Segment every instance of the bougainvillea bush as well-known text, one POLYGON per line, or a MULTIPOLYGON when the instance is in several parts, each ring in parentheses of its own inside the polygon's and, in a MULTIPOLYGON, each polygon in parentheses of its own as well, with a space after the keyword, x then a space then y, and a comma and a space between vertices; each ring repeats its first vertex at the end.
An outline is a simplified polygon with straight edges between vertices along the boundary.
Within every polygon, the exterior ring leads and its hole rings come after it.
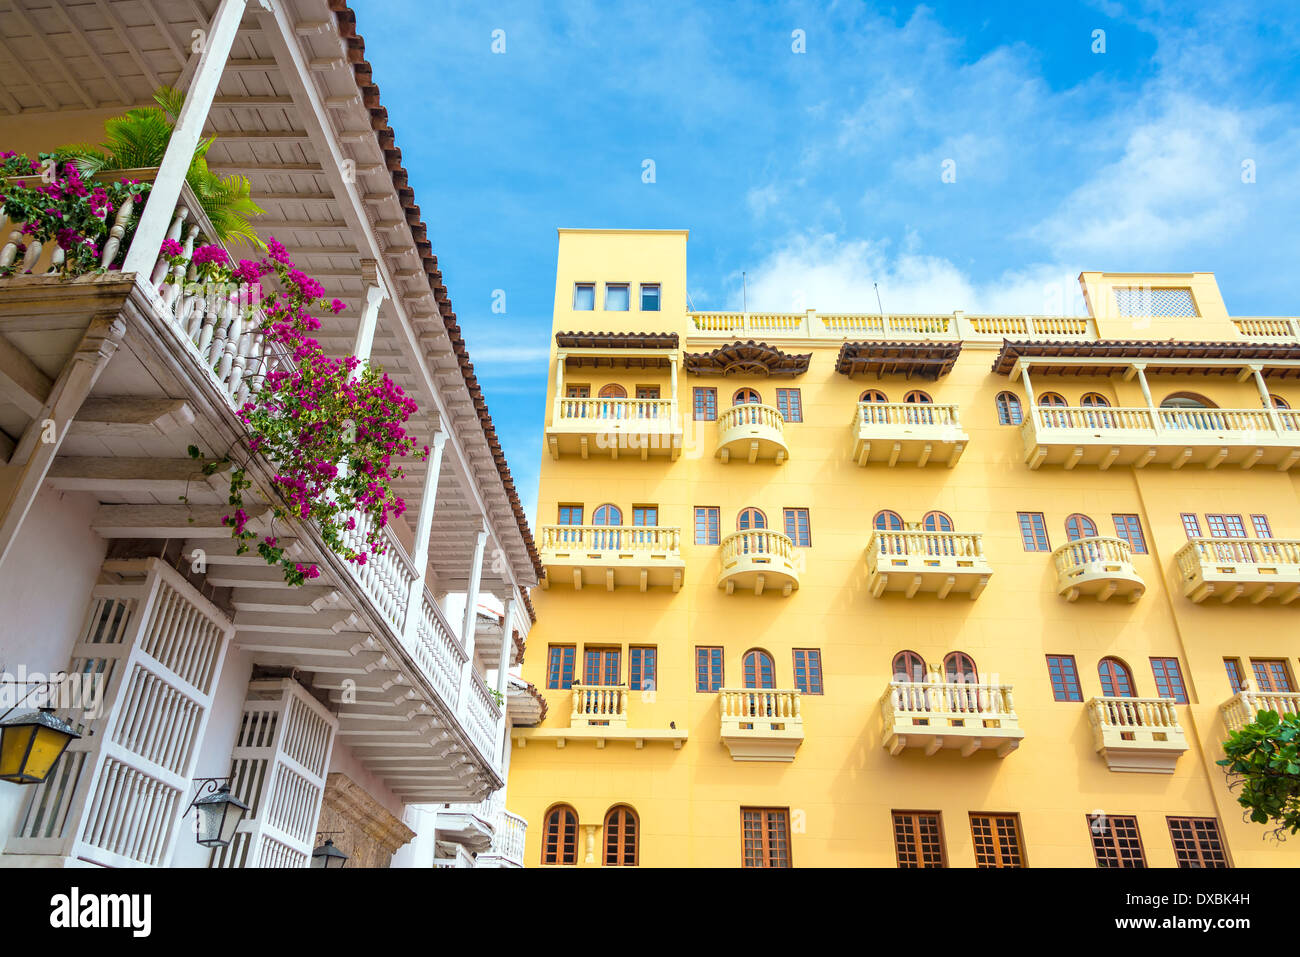
MULTIPOLYGON (((64 252, 63 262, 56 265, 56 272, 68 278, 100 269, 101 252, 119 210, 124 203, 140 204, 150 189, 149 185, 128 179, 105 182, 85 182, 75 163, 42 152, 35 160, 13 152, 2 152, 0 161, 0 203, 9 222, 19 224, 22 238, 15 260, 9 266, 0 266, 0 279, 23 269, 23 257, 29 244, 38 240, 43 246, 55 241, 64 252)), ((120 246, 125 251, 134 228, 134 215, 120 246)))
MULTIPOLYGON (((288 361, 270 372, 237 414, 250 431, 249 448, 267 459, 275 469, 273 483, 281 499, 271 505, 276 520, 314 521, 328 546, 349 561, 360 564, 385 550, 383 529, 390 517, 402 514, 406 505, 391 486, 403 474, 398 460, 406 456, 427 457, 428 447, 418 448, 404 426, 418 406, 387 375, 353 357, 328 357, 312 335, 322 324, 308 310, 342 311, 341 300, 326 301, 321 284, 295 267, 282 244, 270 238, 267 257, 229 267, 228 261, 212 252, 200 271, 211 278, 228 274, 232 282, 253 287, 252 301, 260 301, 262 331, 288 361), (365 528, 358 547, 348 544, 349 535, 361 520, 365 528), (269 289, 263 279, 274 275, 269 289)), ((260 536, 251 529, 242 494, 251 487, 245 466, 232 462, 229 502, 233 511, 224 518, 242 553, 254 545, 268 563, 280 565, 289 584, 300 585, 319 572, 288 557, 274 532, 260 536)), ((220 461, 204 466, 210 474, 220 468, 220 461)), ((200 458, 200 450, 190 447, 190 456, 200 458)))

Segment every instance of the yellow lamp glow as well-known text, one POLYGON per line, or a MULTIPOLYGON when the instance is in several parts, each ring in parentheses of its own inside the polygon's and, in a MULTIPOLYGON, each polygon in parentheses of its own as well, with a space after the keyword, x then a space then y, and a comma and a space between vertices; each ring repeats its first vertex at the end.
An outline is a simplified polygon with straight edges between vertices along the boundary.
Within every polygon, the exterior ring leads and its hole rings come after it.
POLYGON ((47 708, 10 717, 0 722, 0 780, 21 784, 32 784, 44 781, 71 741, 81 737, 72 727, 57 717, 47 708))

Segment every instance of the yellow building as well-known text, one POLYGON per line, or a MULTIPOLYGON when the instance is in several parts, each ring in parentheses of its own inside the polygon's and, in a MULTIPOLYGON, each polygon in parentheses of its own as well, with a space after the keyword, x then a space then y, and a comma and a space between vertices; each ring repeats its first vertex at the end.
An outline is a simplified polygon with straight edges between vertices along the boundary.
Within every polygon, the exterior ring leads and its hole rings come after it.
POLYGON ((526 865, 771 866, 1017 865, 1280 866, 1300 864, 1300 846, 1265 840, 1266 829, 1246 821, 1218 766, 1223 737, 1258 707, 1295 711, 1300 571, 1300 417, 1300 322, 1229 316, 1212 274, 1082 274, 1087 317, 688 312, 685 231, 560 230, 537 536, 546 572, 523 676, 547 696, 549 713, 535 728, 514 728, 510 807, 528 819, 526 865))

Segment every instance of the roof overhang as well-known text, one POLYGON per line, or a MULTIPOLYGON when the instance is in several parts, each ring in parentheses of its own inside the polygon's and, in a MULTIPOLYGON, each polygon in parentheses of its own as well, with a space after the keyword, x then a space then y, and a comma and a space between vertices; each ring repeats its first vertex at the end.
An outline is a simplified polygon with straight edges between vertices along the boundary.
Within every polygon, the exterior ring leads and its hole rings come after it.
POLYGON ((855 375, 875 375, 878 379, 888 375, 901 375, 909 379, 914 377, 935 380, 950 373, 961 350, 961 342, 847 342, 842 345, 836 360, 836 372, 851 377, 855 375))
POLYGON ((1258 368, 1266 378, 1300 378, 1300 344, 1115 340, 1091 342, 1014 342, 1005 340, 991 368, 994 373, 1017 378, 1021 370, 1029 366, 1034 373, 1084 377, 1129 376, 1139 366, 1146 374, 1244 376, 1258 368))
POLYGON ((677 356, 680 341, 676 333, 556 332, 555 337, 557 352, 564 360, 566 367, 575 368, 583 367, 668 368, 677 356))
POLYGON ((793 354, 785 352, 764 342, 758 343, 750 340, 726 344, 706 353, 685 353, 684 358, 684 370, 691 374, 701 376, 743 376, 796 377, 807 372, 812 354, 793 354))

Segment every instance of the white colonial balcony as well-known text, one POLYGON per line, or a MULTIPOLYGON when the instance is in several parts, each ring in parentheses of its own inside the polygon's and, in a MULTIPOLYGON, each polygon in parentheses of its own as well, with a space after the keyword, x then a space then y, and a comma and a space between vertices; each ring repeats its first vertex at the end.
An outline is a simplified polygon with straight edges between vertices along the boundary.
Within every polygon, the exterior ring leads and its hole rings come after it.
POLYGON ((869 541, 866 551, 869 590, 876 599, 887 593, 900 593, 909 599, 923 593, 945 598, 950 594, 966 594, 973 600, 979 597, 993 572, 984 555, 981 535, 970 533, 912 531, 876 531, 869 541))
POLYGON ((733 406, 718 415, 718 439, 715 454, 725 464, 735 457, 739 457, 752 464, 758 461, 772 461, 779 465, 785 461, 789 453, 784 434, 784 418, 775 407, 754 403, 746 403, 733 406))
POLYGON ((494 831, 491 846, 487 851, 479 854, 474 865, 479 868, 519 868, 523 867, 527 822, 523 817, 501 807, 497 813, 494 823, 494 831))
POLYGON ((1184 595, 1197 603, 1212 597, 1226 604, 1244 596, 1255 604, 1274 598, 1282 604, 1289 604, 1300 596, 1300 540, 1224 538, 1197 538, 1190 541, 1175 554, 1184 595))
POLYGON ((1221 705, 1220 709, 1227 731, 1238 731, 1256 720, 1258 713, 1262 711, 1273 711, 1280 716, 1288 714, 1300 714, 1300 692, 1261 692, 1246 688, 1221 705))
POLYGON ((555 403, 552 420, 546 429, 546 439, 551 456, 556 459, 564 455, 579 455, 585 460, 593 454, 617 459, 624 454, 645 460, 652 456, 665 456, 675 460, 680 453, 682 442, 682 426, 676 401, 672 399, 630 398, 557 398, 555 403))
POLYGON ((1300 460, 1300 412, 1278 409, 1233 409, 1123 408, 1034 406, 1021 427, 1027 465, 1034 470, 1044 465, 1060 465, 1069 470, 1081 465, 1106 469, 1114 465, 1142 468, 1154 463, 1177 469, 1191 462, 1212 469, 1224 464, 1246 469, 1259 465, 1287 471, 1300 460))
POLYGON ((1079 539, 1062 545, 1053 552, 1052 559, 1056 571, 1058 595, 1072 602, 1083 596, 1091 597, 1104 602, 1116 594, 1135 603, 1145 593, 1145 583, 1133 568, 1131 546, 1124 540, 1110 537, 1094 536, 1079 539))
POLYGON ((541 584, 546 589, 557 583, 571 583, 575 590, 587 585, 601 586, 610 591, 618 587, 636 587, 643 592, 652 587, 669 587, 676 593, 680 588, 684 573, 684 563, 680 551, 680 528, 663 526, 612 526, 551 525, 540 527, 538 546, 546 572, 541 584))
POLYGON ((932 462, 938 462, 950 467, 955 465, 969 441, 968 435, 961 429, 958 406, 954 404, 888 403, 860 402, 857 407, 851 425, 854 459, 861 467, 873 463, 885 463, 891 467, 901 464, 922 467, 932 462))
POLYGON ((1102 697, 1091 698, 1087 706, 1096 749, 1112 771, 1127 772, 1172 773, 1180 756, 1188 747, 1185 734, 1179 722, 1174 698, 1102 697))
POLYGON ((779 590, 784 598, 799 587, 799 578, 802 562, 791 540, 785 534, 765 529, 751 529, 730 534, 723 539, 720 545, 721 565, 718 578, 718 587, 725 588, 728 595, 733 594, 736 589, 751 590, 758 596, 766 589, 779 590))
POLYGON ((921 748, 928 757, 943 749, 958 749, 964 758, 982 750, 992 750, 1000 759, 1018 747, 1025 733, 1019 728, 1012 697, 1012 686, 983 681, 969 682, 940 681, 935 673, 928 682, 892 681, 881 700, 884 747, 895 757, 908 748, 921 748))
POLYGON ((719 689, 721 739, 735 761, 792 762, 804 738, 803 721, 801 713, 801 692, 797 689, 719 689))
POLYGON ((604 749, 609 741, 631 741, 638 750, 644 748, 647 743, 670 742, 676 750, 687 740, 687 731, 673 728, 629 727, 629 696, 637 696, 647 705, 653 704, 654 694, 650 691, 631 691, 626 685, 585 685, 576 683, 571 686, 571 706, 568 727, 515 727, 511 733, 517 747, 526 747, 530 741, 554 741, 557 748, 563 748, 570 742, 593 741, 598 749, 604 749))

